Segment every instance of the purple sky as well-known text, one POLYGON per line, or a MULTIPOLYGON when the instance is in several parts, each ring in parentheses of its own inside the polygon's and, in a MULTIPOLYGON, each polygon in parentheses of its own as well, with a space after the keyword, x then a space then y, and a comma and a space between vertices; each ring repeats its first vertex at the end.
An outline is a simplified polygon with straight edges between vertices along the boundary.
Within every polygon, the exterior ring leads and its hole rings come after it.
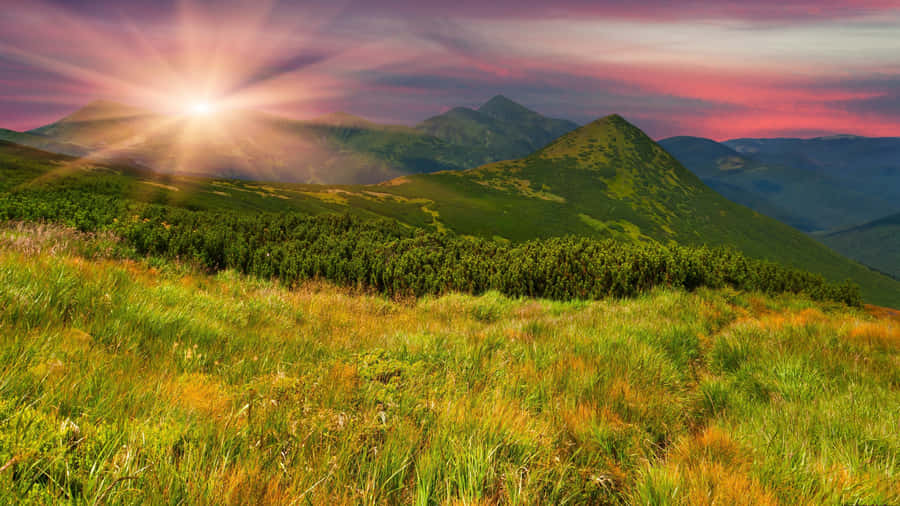
POLYGON ((836 133, 900 137, 900 1, 653 1, 559 0, 552 2, 517 0, 430 2, 406 0, 317 0, 308 2, 167 0, 0 0, 0 127, 28 129, 51 121, 94 99, 103 98, 161 110, 179 110, 198 100, 254 108, 301 118, 342 110, 383 122, 414 123, 458 105, 476 106, 499 92, 545 114, 585 122, 610 113, 619 112, 657 138, 681 133, 720 139, 749 136, 807 136, 836 133))

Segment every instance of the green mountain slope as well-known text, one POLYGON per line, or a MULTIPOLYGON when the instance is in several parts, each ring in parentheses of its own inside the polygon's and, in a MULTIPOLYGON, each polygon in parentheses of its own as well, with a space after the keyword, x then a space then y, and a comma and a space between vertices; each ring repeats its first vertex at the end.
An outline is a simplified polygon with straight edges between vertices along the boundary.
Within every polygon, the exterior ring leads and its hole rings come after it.
POLYGON ((869 223, 842 231, 821 236, 820 240, 830 247, 847 256, 888 274, 900 280, 900 214, 895 214, 869 223))
POLYGON ((835 281, 851 279, 860 284, 868 301, 900 308, 900 284, 845 258, 798 231, 721 197, 637 128, 618 116, 610 116, 578 129, 526 158, 487 165, 476 169, 407 176, 382 184, 365 186, 327 186, 278 184, 215 180, 169 176, 162 179, 84 168, 66 184, 82 185, 111 193, 132 195, 135 199, 201 209, 292 211, 314 214, 339 212, 371 217, 389 217, 411 226, 512 241, 571 234, 633 242, 653 241, 694 245, 731 245, 749 255, 820 273, 835 281), (90 181, 101 177, 104 183, 90 181))
POLYGON ((577 124, 569 121, 549 118, 543 116, 501 95, 493 98, 477 110, 461 107, 452 109, 446 113, 426 120, 415 128, 419 130, 454 144, 487 152, 484 162, 517 158, 527 155, 545 146, 557 138, 577 128, 577 124))
POLYGON ((749 255, 819 272, 833 279, 852 278, 862 284, 867 295, 882 302, 900 303, 900 285, 844 258, 796 230, 721 197, 642 132, 619 116, 614 115, 585 126, 563 137, 544 149, 524 159, 498 163, 460 173, 443 173, 405 178, 384 190, 410 198, 426 196, 433 201, 429 208, 443 227, 462 233, 491 237, 498 236, 513 240, 572 234, 640 241, 649 240, 687 244, 732 245, 749 255))
POLYGON ((659 142, 664 148, 711 187, 729 199, 808 232, 845 228, 889 214, 897 209, 897 202, 874 196, 857 185, 848 185, 846 181, 827 175, 823 169, 816 167, 798 168, 783 164, 758 161, 750 155, 740 153, 725 145, 708 139, 692 137, 673 137, 659 142))

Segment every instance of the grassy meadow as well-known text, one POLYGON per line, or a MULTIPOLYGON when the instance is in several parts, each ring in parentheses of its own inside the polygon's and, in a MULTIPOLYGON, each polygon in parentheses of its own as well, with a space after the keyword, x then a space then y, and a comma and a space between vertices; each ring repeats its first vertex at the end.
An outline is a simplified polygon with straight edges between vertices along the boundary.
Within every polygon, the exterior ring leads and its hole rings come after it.
POLYGON ((395 300, 311 281, 292 289, 227 270, 211 276, 180 264, 151 258, 137 260, 111 235, 86 235, 56 226, 6 225, 0 232, 0 496, 5 503, 148 504, 240 503, 279 504, 894 504, 900 502, 900 321, 889 311, 877 314, 797 297, 702 289, 693 292, 659 289, 632 299, 558 302, 507 298, 495 293, 395 300))

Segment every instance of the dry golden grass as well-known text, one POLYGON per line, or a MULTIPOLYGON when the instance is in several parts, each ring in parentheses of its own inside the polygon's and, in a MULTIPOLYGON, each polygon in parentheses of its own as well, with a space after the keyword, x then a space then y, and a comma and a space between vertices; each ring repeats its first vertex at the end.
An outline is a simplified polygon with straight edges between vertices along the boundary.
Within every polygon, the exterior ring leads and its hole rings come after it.
MULTIPOLYGON (((171 379, 163 389, 172 404, 181 406, 190 411, 215 419, 222 419, 231 411, 232 398, 227 389, 215 378, 203 373, 188 373, 171 379)), ((192 353, 189 348, 186 353, 192 353)))
POLYGON ((732 439, 729 432, 711 425, 698 434, 686 437, 669 452, 666 466, 675 477, 684 484, 684 504, 707 505, 758 505, 763 506, 780 504, 777 498, 763 487, 751 474, 752 459, 748 452, 732 439))

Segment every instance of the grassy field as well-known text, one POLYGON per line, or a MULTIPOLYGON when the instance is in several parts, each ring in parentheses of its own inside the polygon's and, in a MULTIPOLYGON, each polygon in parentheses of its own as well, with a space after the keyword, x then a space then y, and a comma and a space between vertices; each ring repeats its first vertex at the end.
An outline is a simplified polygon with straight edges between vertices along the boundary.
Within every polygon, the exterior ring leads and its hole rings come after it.
POLYGON ((388 504, 625 504, 892 504, 900 502, 900 389, 900 322, 889 311, 877 316, 843 306, 729 291, 658 291, 630 300, 552 302, 487 295, 391 300, 311 282, 293 290, 226 271, 211 277, 174 263, 123 259, 123 247, 110 236, 84 236, 63 228, 7 225, 0 234, 0 493, 6 502, 113 504, 132 503, 388 504))

